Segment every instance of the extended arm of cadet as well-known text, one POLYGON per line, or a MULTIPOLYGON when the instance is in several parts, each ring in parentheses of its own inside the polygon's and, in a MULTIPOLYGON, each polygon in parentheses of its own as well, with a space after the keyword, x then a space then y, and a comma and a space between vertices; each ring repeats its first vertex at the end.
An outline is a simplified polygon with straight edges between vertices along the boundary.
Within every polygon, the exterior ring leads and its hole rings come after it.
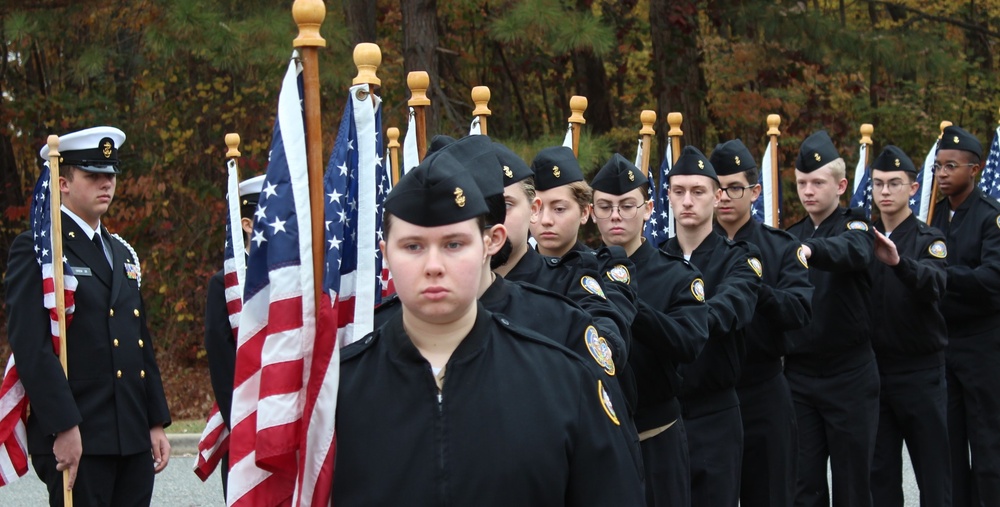
POLYGON ((759 249, 751 244, 742 243, 743 251, 738 255, 733 255, 734 261, 712 295, 706 302, 710 309, 709 330, 712 335, 723 335, 746 326, 752 321, 757 301, 758 290, 762 280, 754 271, 748 262, 751 256, 761 260, 761 255, 759 249))
POLYGON ((793 242, 788 245, 782 255, 777 284, 773 287, 762 283, 759 290, 757 308, 766 318, 782 331, 798 329, 807 325, 811 319, 812 311, 811 301, 814 288, 808 278, 808 268, 799 261, 797 251, 802 246, 793 242))
POLYGON ((919 258, 915 258, 900 256, 899 263, 891 268, 893 272, 916 297, 922 301, 933 303, 938 301, 944 296, 947 279, 947 260, 943 258, 937 258, 930 254, 929 245, 938 240, 943 241, 943 236, 935 236, 931 242, 927 242, 921 249, 919 258))
POLYGON ((872 232, 860 230, 847 230, 833 237, 813 238, 803 241, 804 245, 808 246, 811 251, 808 261, 811 269, 818 269, 834 273, 867 270, 869 265, 873 258, 874 236, 872 232))
POLYGON ((948 292, 957 294, 962 301, 983 308, 984 312, 994 312, 1000 309, 1000 223, 996 220, 984 220, 981 230, 982 242, 979 265, 975 268, 950 262, 947 268, 947 286, 948 292), (987 309, 981 305, 987 301, 991 303, 987 309))

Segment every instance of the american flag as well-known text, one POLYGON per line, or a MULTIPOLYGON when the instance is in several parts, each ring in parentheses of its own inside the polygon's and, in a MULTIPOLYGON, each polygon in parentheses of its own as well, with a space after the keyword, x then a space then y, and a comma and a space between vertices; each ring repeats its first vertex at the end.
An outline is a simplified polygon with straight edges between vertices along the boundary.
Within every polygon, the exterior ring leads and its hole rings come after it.
POLYGON ((938 140, 935 141, 925 158, 923 165, 917 176, 917 180, 921 185, 917 194, 910 198, 909 203, 909 207, 919 220, 926 222, 930 207, 934 205, 931 201, 932 190, 934 183, 934 176, 933 165, 935 161, 937 148, 938 140))
POLYGON ((990 147, 988 156, 983 168, 981 178, 979 184, 979 188, 987 195, 995 199, 1000 200, 1000 126, 996 131, 990 147))
MULTIPOLYGON (((0 486, 8 484, 27 473, 28 467, 25 423, 29 401, 18 375, 14 356, 10 355, 3 380, 0 386, 0 486)), ((43 290, 43 306, 49 310, 51 335, 54 354, 59 355, 59 337, 58 314, 56 308, 55 285, 52 254, 52 214, 50 198, 50 171, 47 162, 43 168, 34 188, 30 216, 36 259, 41 269, 43 290)), ((78 281, 65 258, 63 262, 63 274, 66 326, 68 330, 75 307, 74 296, 78 281)))
POLYGON ((780 178, 774 178, 771 169, 773 164, 772 159, 776 155, 772 153, 771 143, 767 142, 767 147, 761 161, 759 172, 759 181, 761 185, 761 196, 751 205, 751 215, 753 219, 773 227, 779 227, 781 202, 782 195, 780 178), (773 203, 777 198, 778 216, 774 216, 774 208, 773 203))
POLYGON ((303 392, 316 334, 316 303, 314 293, 310 205, 302 104, 301 66, 294 53, 281 86, 268 167, 254 223, 238 335, 233 404, 231 416, 230 467, 227 502, 231 506, 261 506, 288 505, 292 498, 295 486, 303 411, 303 392))
MULTIPOLYGON (((227 188, 228 219, 226 225, 226 237, 224 249, 224 286, 230 325, 235 339, 237 339, 246 267, 245 250, 241 220, 241 200, 239 194, 239 183, 238 166, 235 159, 230 159, 227 164, 228 175, 227 188)), ((201 436, 198 444, 199 454, 194 466, 195 473, 204 481, 213 473, 224 453, 228 452, 229 442, 229 431, 225 426, 224 421, 217 404, 213 404, 208 417, 208 423, 201 436)))
POLYGON ((574 124, 571 122, 569 122, 565 136, 562 145, 565 147, 572 149, 573 147, 573 136, 574 124))
POLYGON ((863 207, 867 217, 870 218, 872 214, 872 193, 871 174, 870 169, 867 165, 867 160, 868 144, 861 143, 859 153, 859 159, 854 176, 854 191, 850 203, 851 208, 863 207))
POLYGON ((644 236, 656 249, 674 235, 674 220, 669 201, 669 192, 668 175, 673 162, 673 156, 671 138, 668 137, 665 155, 659 171, 659 184, 655 186, 650 173, 650 198, 654 200, 654 209, 650 220, 645 223, 644 236))

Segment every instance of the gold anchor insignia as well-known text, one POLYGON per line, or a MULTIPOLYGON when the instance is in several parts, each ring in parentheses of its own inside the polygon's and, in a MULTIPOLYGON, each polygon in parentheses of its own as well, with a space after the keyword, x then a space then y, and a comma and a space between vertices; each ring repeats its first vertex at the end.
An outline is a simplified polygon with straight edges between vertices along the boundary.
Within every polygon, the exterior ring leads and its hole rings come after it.
POLYGON ((513 178, 513 174, 509 166, 504 165, 503 168, 504 173, 507 178, 513 178))
POLYGON ((75 238, 75 232, 71 231, 67 234, 72 238, 75 238))
POLYGON ((894 163, 895 167, 899 168, 901 163, 899 159, 895 159, 894 163))
POLYGON ((700 161, 699 159, 698 164, 699 169, 704 169, 704 163, 701 159, 700 161))
POLYGON ((455 203, 460 207, 464 207, 466 203, 466 197, 464 196, 464 192, 460 187, 456 187, 454 191, 455 199, 455 203))
POLYGON ((741 165, 741 161, 739 157, 738 156, 734 156, 735 162, 736 165, 739 166, 741 165))
POLYGON ((106 159, 111 157, 113 145, 110 141, 105 141, 103 145, 103 153, 106 159))
POLYGON ((629 182, 630 181, 634 181, 635 179, 633 172, 634 171, 629 170, 628 173, 629 182))
POLYGON ((953 139, 953 143, 958 144, 959 142, 959 138, 958 136, 954 136, 953 139))
POLYGON ((822 159, 819 153, 814 153, 814 157, 817 162, 820 162, 822 159))
POLYGON ((560 178, 561 174, 560 170, 558 166, 553 166, 552 171, 554 177, 556 178, 560 178))

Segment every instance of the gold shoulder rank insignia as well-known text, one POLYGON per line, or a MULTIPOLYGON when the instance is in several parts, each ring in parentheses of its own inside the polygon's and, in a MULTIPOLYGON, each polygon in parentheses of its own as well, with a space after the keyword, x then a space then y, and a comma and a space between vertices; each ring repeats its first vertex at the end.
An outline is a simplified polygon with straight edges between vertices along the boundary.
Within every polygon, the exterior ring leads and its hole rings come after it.
POLYGON ((606 299, 606 296, 598 280, 590 276, 583 276, 580 280, 581 286, 588 292, 599 296, 602 298, 606 299))
POLYGON ((808 269, 808 264, 803 247, 801 246, 797 248, 796 257, 802 265, 808 269))
POLYGON ((620 426, 620 423, 618 419, 610 397, 605 389, 601 380, 598 380, 598 395, 604 410, 610 419, 616 426, 620 426))
POLYGON ((703 280, 701 278, 697 278, 691 282, 690 289, 695 299, 701 302, 705 302, 705 288, 703 280))
POLYGON ((754 257, 748 258, 748 263, 758 277, 762 279, 762 263, 758 258, 754 257))
POLYGON ((855 220, 847 223, 845 227, 849 230, 853 230, 868 231, 869 229, 868 224, 863 221, 859 220, 855 220))
POLYGON ((947 257, 947 248, 945 242, 940 240, 937 240, 931 244, 928 248, 928 252, 934 257, 943 259, 947 257))
POLYGON ((627 284, 630 283, 630 274, 628 269, 624 265, 618 264, 613 267, 612 269, 607 272, 607 275, 610 280, 619 282, 627 284))
POLYGON ((609 376, 614 376, 616 371, 611 349, 604 337, 600 337, 595 327, 591 325, 586 329, 584 338, 588 351, 597 363, 609 376))

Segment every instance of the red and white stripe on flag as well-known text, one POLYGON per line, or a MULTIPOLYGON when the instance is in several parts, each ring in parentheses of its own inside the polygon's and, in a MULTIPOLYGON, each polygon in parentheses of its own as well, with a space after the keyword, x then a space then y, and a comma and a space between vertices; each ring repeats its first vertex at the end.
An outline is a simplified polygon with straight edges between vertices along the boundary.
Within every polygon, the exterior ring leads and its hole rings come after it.
POLYGON ((199 440, 198 447, 198 456, 193 468, 195 473, 202 481, 206 481, 216 469, 222 458, 229 449, 229 432, 222 417, 217 404, 213 404, 208 417, 206 426, 199 440))
POLYGON ((9 484, 27 473, 28 463, 25 425, 28 401, 25 395, 23 386, 20 381, 15 366, 14 356, 10 356, 0 390, 0 482, 0 487, 9 484))

